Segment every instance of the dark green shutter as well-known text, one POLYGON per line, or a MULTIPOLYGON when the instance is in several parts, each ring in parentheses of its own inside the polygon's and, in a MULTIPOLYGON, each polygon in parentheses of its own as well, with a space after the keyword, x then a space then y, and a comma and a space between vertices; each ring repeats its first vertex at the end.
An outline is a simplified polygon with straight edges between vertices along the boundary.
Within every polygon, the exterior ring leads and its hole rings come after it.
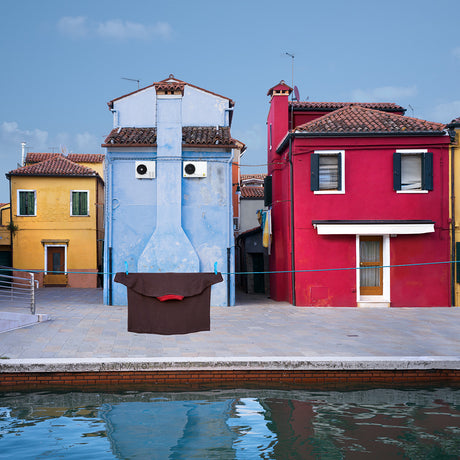
POLYGON ((401 190, 401 154, 397 152, 396 151, 393 155, 393 186, 394 190, 401 190))
POLYGON ((79 206, 78 199, 78 192, 72 192, 72 215, 78 215, 78 211, 79 209, 78 204, 79 206))
POLYGON ((268 207, 272 205, 272 176, 266 176, 264 179, 264 206, 268 207))
POLYGON ((35 196, 34 192, 29 192, 23 191, 25 192, 19 192, 20 208, 20 215, 34 215, 35 211, 35 196))
POLYGON ((425 190, 429 190, 429 191, 433 190, 433 152, 424 152, 422 158, 422 189, 425 190))
POLYGON ((319 190, 319 155, 317 154, 311 154, 311 191, 315 191, 319 190))
POLYGON ((76 216, 80 215, 84 216, 88 215, 88 203, 87 192, 72 192, 72 215, 76 216))
POLYGON ((85 217, 88 213, 88 206, 87 192, 80 192, 80 215, 85 215, 85 217))
POLYGON ((26 192, 19 192, 20 208, 20 215, 26 215, 26 205, 27 197, 26 192))

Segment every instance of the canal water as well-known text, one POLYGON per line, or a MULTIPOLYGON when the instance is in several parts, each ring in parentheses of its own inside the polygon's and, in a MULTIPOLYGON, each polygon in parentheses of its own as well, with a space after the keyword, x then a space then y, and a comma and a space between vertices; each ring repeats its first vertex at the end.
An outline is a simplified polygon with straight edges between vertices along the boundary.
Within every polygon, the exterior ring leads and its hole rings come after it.
POLYGON ((418 388, 414 389, 374 389, 346 391, 217 390, 204 392, 44 393, 12 393, 0 395, 0 459, 31 459, 57 458, 116 459, 373 459, 460 459, 460 388, 418 388))

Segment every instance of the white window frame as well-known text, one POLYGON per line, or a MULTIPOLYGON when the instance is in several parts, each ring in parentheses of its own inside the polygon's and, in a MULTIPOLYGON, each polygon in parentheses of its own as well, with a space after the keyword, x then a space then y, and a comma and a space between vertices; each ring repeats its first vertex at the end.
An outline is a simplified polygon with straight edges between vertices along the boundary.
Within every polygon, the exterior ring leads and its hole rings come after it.
MULTIPOLYGON (((312 153, 319 155, 336 155, 341 154, 341 163, 340 167, 341 169, 340 173, 341 177, 341 190, 316 190, 312 193, 319 195, 326 194, 345 194, 345 150, 317 150, 312 153)), ((319 170, 318 173, 319 175, 319 170)))
POLYGON ((67 252, 68 248, 66 244, 45 244, 44 247, 45 248, 44 255, 44 265, 45 269, 44 274, 47 275, 48 273, 48 268, 47 263, 48 259, 47 254, 49 246, 50 247, 64 247, 64 268, 66 276, 67 274, 67 252))
POLYGON ((390 234, 381 234, 375 233, 374 236, 383 236, 383 245, 382 249, 383 263, 383 279, 382 283, 383 290, 382 295, 366 296, 360 295, 360 236, 362 235, 356 234, 356 285, 357 286, 356 293, 357 297, 356 300, 358 303, 367 301, 376 302, 391 302, 390 279, 390 234))
POLYGON ((37 194, 36 190, 32 189, 17 189, 17 216, 30 217, 36 216, 37 214, 37 194), (34 194, 34 213, 32 214, 21 214, 20 211, 20 193, 22 192, 33 192, 34 194))
POLYGON ((89 202, 90 204, 89 195, 89 190, 71 190, 70 193, 70 216, 73 217, 86 217, 90 216, 90 211, 89 202), (73 199, 73 192, 86 192, 87 196, 87 214, 80 214, 74 215, 72 211, 73 209, 72 203, 73 199))
MULTIPOLYGON (((423 154, 428 152, 428 150, 426 149, 398 149, 394 152, 401 154, 402 155, 423 155, 423 154)), ((405 194, 425 194, 429 192, 428 190, 420 189, 418 190, 396 190, 396 193, 405 194)), ((422 176, 423 174, 421 173, 421 181, 423 181, 423 177, 422 176)))

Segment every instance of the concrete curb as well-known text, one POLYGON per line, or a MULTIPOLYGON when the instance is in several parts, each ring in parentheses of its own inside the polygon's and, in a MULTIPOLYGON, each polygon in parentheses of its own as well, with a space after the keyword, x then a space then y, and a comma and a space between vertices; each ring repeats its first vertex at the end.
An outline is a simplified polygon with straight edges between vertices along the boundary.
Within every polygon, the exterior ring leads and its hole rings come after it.
POLYGON ((174 371, 263 370, 294 370, 313 371, 317 370, 342 371, 397 370, 401 371, 410 370, 460 370, 460 356, 373 357, 286 357, 274 356, 272 357, 223 357, 219 358, 211 357, 187 358, 178 357, 172 358, 88 358, 82 359, 74 358, 36 359, 8 359, 0 360, 0 373, 39 373, 68 372, 155 371, 174 371))

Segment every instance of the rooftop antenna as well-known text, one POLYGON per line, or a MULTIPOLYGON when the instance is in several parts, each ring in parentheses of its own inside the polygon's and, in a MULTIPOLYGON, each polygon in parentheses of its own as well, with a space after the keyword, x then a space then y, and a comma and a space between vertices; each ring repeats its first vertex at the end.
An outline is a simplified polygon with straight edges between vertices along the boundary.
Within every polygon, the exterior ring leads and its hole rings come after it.
POLYGON ((139 86, 140 80, 136 79, 129 78, 123 77, 120 78, 125 80, 137 82, 138 88, 139 90, 139 86))
POLYGON ((409 104, 408 103, 408 108, 410 108, 412 112, 412 117, 414 117, 414 108, 409 104))
MULTIPOLYGON (((292 74, 291 81, 291 85, 292 89, 294 86, 294 82, 293 84, 294 78, 294 58, 295 58, 294 54, 293 54, 286 52, 285 54, 291 57, 291 76, 292 74)), ((291 92, 291 100, 293 100, 293 96, 294 96, 291 92)))

